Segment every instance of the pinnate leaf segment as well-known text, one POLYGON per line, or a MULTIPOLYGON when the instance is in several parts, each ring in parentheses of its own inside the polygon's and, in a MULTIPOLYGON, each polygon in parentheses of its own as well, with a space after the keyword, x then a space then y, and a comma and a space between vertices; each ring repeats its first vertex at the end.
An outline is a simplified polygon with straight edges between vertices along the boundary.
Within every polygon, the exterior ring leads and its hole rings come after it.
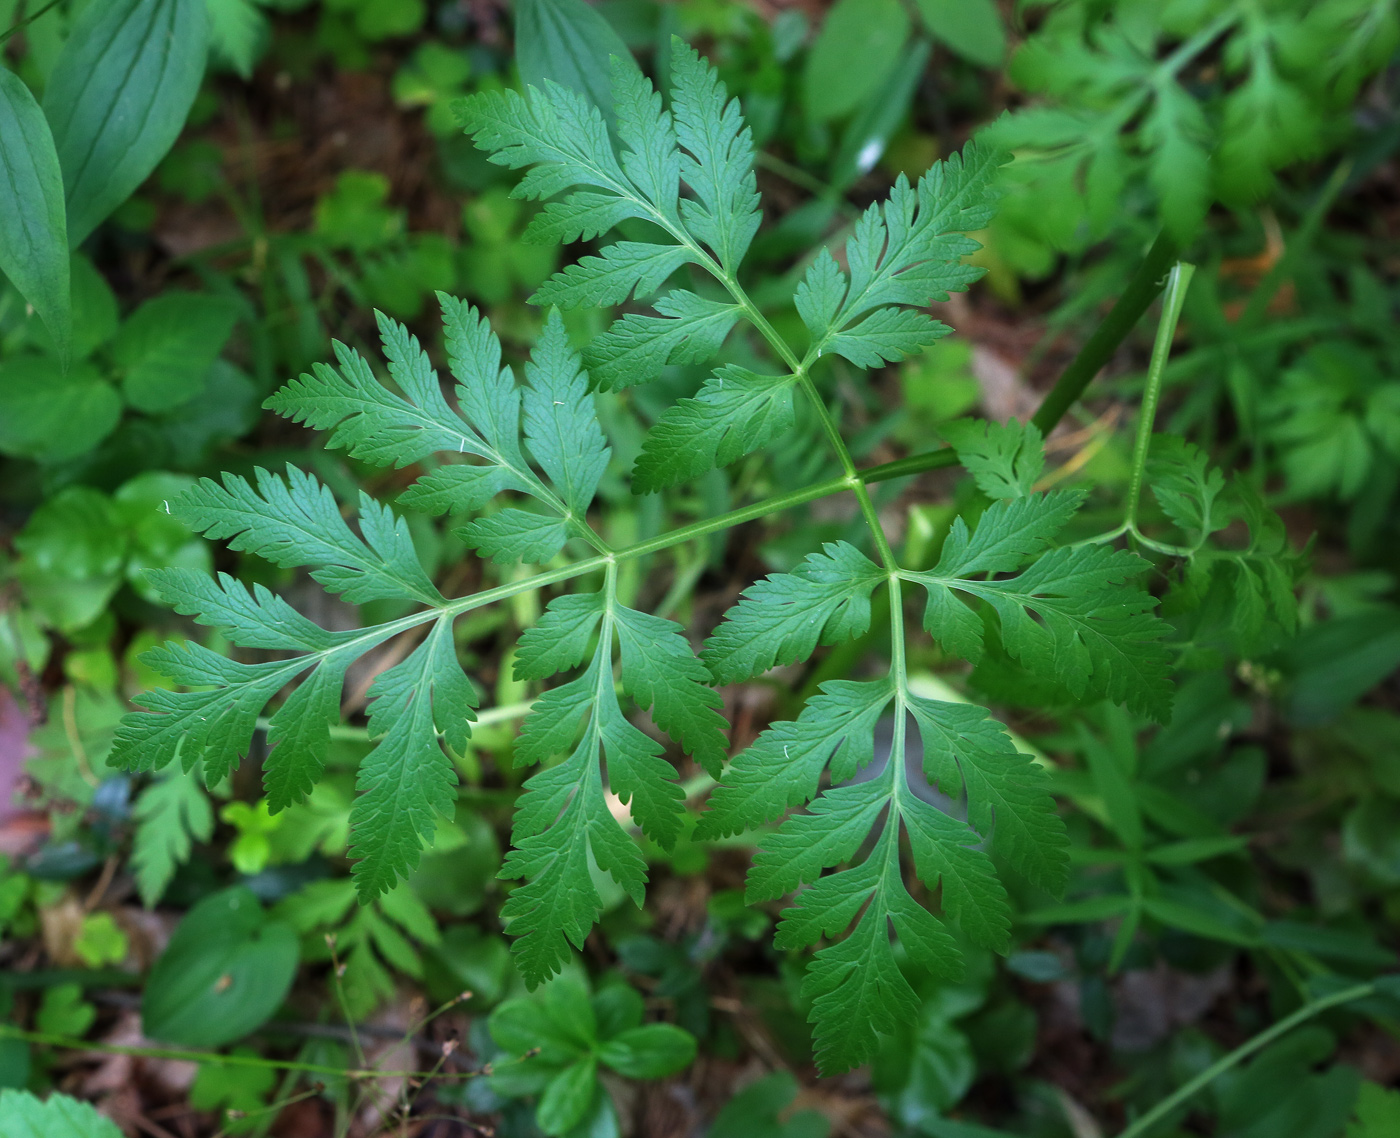
POLYGON ((813 261, 794 298, 810 342, 799 356, 742 289, 737 273, 760 221, 751 136, 713 69, 677 41, 669 109, 635 68, 615 68, 616 140, 591 104, 562 86, 475 95, 460 106, 461 123, 497 164, 526 169, 515 194, 547 201, 529 230, 540 241, 594 239, 627 218, 649 222, 655 241, 618 240, 556 274, 533 299, 552 308, 520 383, 502 360, 498 339, 473 307, 441 295, 451 397, 414 336, 380 316, 387 383, 358 352, 336 344, 336 360, 294 380, 267 403, 362 462, 401 467, 436 458, 396 505, 474 518, 456 533, 484 557, 550 566, 462 598, 443 597, 421 565, 403 517, 364 494, 352 528, 327 487, 300 470, 203 481, 170 509, 194 528, 281 566, 305 566, 320 585, 350 602, 405 601, 409 614, 356 631, 326 631, 264 588, 178 569, 154 574, 164 599, 258 659, 242 663, 192 642, 165 645, 145 658, 177 686, 144 694, 119 730, 113 762, 143 772, 178 763, 216 783, 246 755, 264 707, 282 698, 268 725, 264 780, 273 811, 303 799, 320 777, 348 666, 396 636, 416 644, 369 688, 370 753, 362 762, 352 820, 356 887, 365 901, 389 890, 416 864, 422 845, 454 803, 454 755, 466 747, 478 693, 457 659, 455 618, 520 593, 575 581, 521 637, 514 660, 519 679, 549 681, 518 737, 516 764, 542 767, 526 784, 502 876, 521 880, 501 910, 530 986, 555 975, 600 914, 593 873, 606 871, 640 904, 647 872, 638 844, 609 807, 621 801, 638 829, 664 849, 682 832, 684 796, 662 744, 632 722, 639 710, 719 782, 699 825, 702 838, 764 828, 747 888, 755 903, 797 894, 776 932, 779 948, 819 944, 807 978, 821 1068, 840 1071, 869 1057, 877 1037, 917 1008, 905 966, 956 976, 960 955, 948 921, 972 942, 1005 947, 1011 918, 997 863, 1053 892, 1066 878, 1065 837, 1040 770, 984 708, 925 699, 910 691, 905 658, 905 600, 924 595, 924 628, 949 651, 976 661, 990 635, 1029 669, 1051 673, 1084 698, 1106 697, 1162 719, 1170 702, 1165 627, 1134 582, 1147 563, 1108 546, 1058 543, 1082 501, 1076 492, 1035 492, 1042 452, 1035 428, 968 426, 951 441, 993 502, 973 528, 957 521, 933 570, 901 568, 811 370, 828 353, 864 369, 916 354, 950 330, 923 310, 978 278, 966 259, 992 212, 996 154, 970 146, 864 212, 844 250, 844 269, 827 249, 813 261), (637 493, 662 491, 760 449, 793 426, 795 401, 808 400, 842 469, 837 477, 618 549, 590 524, 590 506, 611 458, 591 391, 647 383, 668 364, 710 361, 741 320, 765 339, 781 370, 770 376, 722 365, 693 397, 676 402, 650 432, 631 477, 637 493), (831 493, 852 493, 871 530, 868 552, 839 541, 752 585, 696 654, 680 625, 622 604, 617 583, 620 563, 831 493), (794 721, 775 723, 731 762, 716 690, 868 631, 881 589, 890 615, 891 666, 876 678, 828 681, 794 721), (556 308, 619 303, 657 291, 683 267, 714 282, 707 295, 675 287, 575 352, 556 308), (877 757, 876 725, 892 722, 892 741, 877 757))

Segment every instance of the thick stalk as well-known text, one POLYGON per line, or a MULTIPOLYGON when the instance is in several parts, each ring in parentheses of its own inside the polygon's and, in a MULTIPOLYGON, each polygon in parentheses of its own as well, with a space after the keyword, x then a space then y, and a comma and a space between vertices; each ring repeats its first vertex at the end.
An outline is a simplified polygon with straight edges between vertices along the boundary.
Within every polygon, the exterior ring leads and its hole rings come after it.
POLYGON ((1111 311, 1062 374, 1031 420, 1046 436, 1080 397, 1094 377, 1106 364, 1164 286, 1166 275, 1180 253, 1176 241, 1163 230, 1157 238, 1111 311))
MULTIPOLYGON (((1048 435, 1112 356, 1164 286, 1166 276, 1179 251, 1176 244, 1164 231, 1156 240, 1111 311, 1060 376, 1031 419, 1044 434, 1048 435)), ((859 476, 866 485, 956 465, 957 459, 953 449, 947 446, 862 470, 859 476)))

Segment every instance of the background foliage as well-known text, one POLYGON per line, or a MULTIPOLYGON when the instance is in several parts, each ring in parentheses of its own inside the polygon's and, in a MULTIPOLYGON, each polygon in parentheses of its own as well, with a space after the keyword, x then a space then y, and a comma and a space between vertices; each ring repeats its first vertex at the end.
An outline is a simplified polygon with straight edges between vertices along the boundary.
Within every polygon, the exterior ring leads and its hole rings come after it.
POLYGON ((715 0, 112 0, 1 0, 0 149, 10 194, 0 216, 0 931, 0 1132, 503 1135, 1186 1134, 1372 1138, 1400 1132, 1394 951, 1400 914, 1399 388, 1395 328, 1396 6, 1389 0, 847 0, 776 7, 715 0), (846 283, 886 240, 864 215, 943 158, 935 203, 957 202, 916 288, 906 277, 873 317, 844 300, 846 283), (862 469, 951 445, 960 464, 914 460, 855 495, 801 497, 709 529, 705 520, 845 474, 826 446, 825 415, 862 469), (577 821, 611 851, 561 862, 559 731, 592 706, 577 821), (993 813, 939 732, 1022 756, 993 813), (1157 307, 1130 332, 1104 316, 1152 293, 1178 258, 1197 266, 1153 352, 1157 307), (1077 655, 1020 607, 1017 589, 1114 628, 1077 655), (923 768, 927 800, 893 801, 906 826, 866 840, 883 787, 923 768), (776 602, 832 606, 807 635, 764 625, 776 602), (629 147, 611 184, 558 159, 597 161, 610 131, 629 147), (1106 367, 1053 432, 1040 400, 1106 367), (541 150, 526 84, 573 124, 541 150), (838 982, 854 962, 898 996, 847 998, 838 982), (685 157, 668 151, 644 75, 665 93, 685 157), (451 365, 482 398, 449 403, 429 368, 451 365), (945 943, 904 935, 932 910, 951 918, 945 943), (124 718, 135 699, 185 715, 174 726, 124 718), (698 58, 741 104, 748 144, 698 58), (970 829, 943 812, 966 778, 970 829), (878 585, 884 553, 901 567, 902 594, 878 585), (413 769, 390 802, 381 775, 413 769))

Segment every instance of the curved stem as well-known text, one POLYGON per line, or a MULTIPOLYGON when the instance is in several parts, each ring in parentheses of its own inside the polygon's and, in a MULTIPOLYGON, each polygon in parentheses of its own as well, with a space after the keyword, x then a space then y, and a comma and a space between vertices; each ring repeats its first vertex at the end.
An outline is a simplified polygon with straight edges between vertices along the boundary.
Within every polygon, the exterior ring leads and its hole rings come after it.
MULTIPOLYGON (((297 1071, 310 1074, 319 1074, 337 1078, 362 1079, 397 1078, 423 1078, 428 1072, 404 1070, 382 1070, 371 1068, 344 1068, 287 1060, 268 1059, 261 1056, 230 1054, 216 1052, 109 1044, 50 1033, 25 1031, 0 1022, 0 1038, 13 1038, 32 1043, 72 1050, 202 1063, 215 1063, 228 1066, 297 1071)), ((439 1078, 475 1078, 480 1072, 466 1071, 462 1072, 439 1072, 439 1078)))
POLYGON ((1179 261, 1170 272, 1166 295, 1150 361, 1140 409, 1124 523, 1130 531, 1136 531, 1136 518, 1163 376, 1187 290, 1196 266, 1179 261))
POLYGON ((1165 1117, 1187 1102, 1216 1079, 1294 1028, 1328 1009, 1366 997, 1374 991, 1373 985, 1367 982, 1312 1001, 1226 1055, 1172 1093, 1121 1132, 1118 1138, 1140 1138, 1165 1117))
POLYGON ((1106 364, 1164 286, 1166 274, 1179 256, 1179 246, 1164 230, 1158 236, 1110 312, 1062 374, 1031 420, 1046 436, 1080 397, 1093 378, 1106 364))

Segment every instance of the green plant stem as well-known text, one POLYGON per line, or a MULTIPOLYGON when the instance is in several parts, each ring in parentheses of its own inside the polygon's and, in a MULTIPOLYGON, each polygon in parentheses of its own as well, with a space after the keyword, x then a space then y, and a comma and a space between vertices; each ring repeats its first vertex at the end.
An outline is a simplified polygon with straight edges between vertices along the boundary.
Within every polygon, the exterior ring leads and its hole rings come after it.
POLYGON ((1046 436, 1082 394, 1094 377, 1106 364, 1164 286, 1166 275, 1179 256, 1179 249, 1175 240, 1163 230, 1156 239, 1111 311, 1062 374, 1031 420, 1046 436))
MULTIPOLYGON (((489 708, 478 713, 471 726, 478 728, 522 718, 529 713, 533 706, 533 701, 525 701, 499 707, 489 708)), ((369 741, 372 737, 367 728, 341 725, 334 725, 328 728, 329 738, 346 741, 369 741)), ((257 729, 265 731, 269 729, 271 722, 270 717, 259 717, 256 722, 257 729)), ((5 982, 0 979, 0 987, 5 982)))
POLYGON ((1147 379, 1141 403, 1132 463, 1124 527, 1135 534, 1137 514, 1163 376, 1187 290, 1196 266, 1179 261, 1170 271, 1166 294, 1147 374, 1147 379))
MULTIPOLYGON (((1177 257, 1178 245, 1164 232, 1159 235, 1113 308, 1060 376, 1033 416, 1032 421, 1046 436, 1055 427, 1118 348, 1164 286, 1166 274, 1177 257)), ((956 453, 947 446, 859 471, 859 477, 866 485, 957 465, 956 453)))
POLYGON ((40 8, 12 25, 7 29, 0 33, 0 46, 14 35, 58 5, 61 0, 50 0, 40 8))
MULTIPOLYGON (((224 1054, 216 1052, 109 1044, 50 1033, 25 1031, 8 1024, 0 1023, 0 1037, 71 1050, 126 1055, 135 1057, 211 1063, 231 1066, 294 1071, 347 1079, 422 1078, 427 1072, 406 1070, 380 1070, 366 1067, 340 1068, 291 1060, 280 1060, 248 1055, 224 1054)), ((474 1078, 479 1071, 446 1072, 438 1077, 450 1078, 474 1078)))
POLYGON ((1119 1138, 1139 1138, 1170 1113, 1187 1102, 1216 1079, 1291 1030, 1328 1009, 1363 998, 1373 993, 1374 986, 1367 982, 1312 1001, 1227 1054, 1161 1101, 1120 1133, 1119 1138))

